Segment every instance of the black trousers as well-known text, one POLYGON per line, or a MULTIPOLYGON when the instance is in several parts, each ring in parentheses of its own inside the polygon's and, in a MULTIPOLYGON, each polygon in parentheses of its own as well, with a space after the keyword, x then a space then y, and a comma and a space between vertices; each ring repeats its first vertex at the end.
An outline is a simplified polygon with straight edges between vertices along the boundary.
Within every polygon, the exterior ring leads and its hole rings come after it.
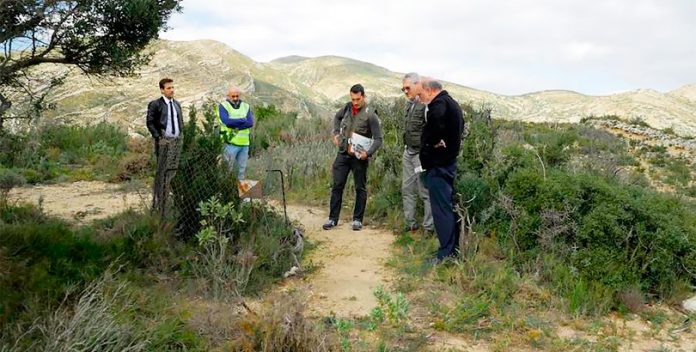
POLYGON ((429 193, 432 212, 435 228, 440 245, 437 254, 437 259, 443 259, 447 257, 456 255, 459 245, 460 234, 459 217, 454 211, 454 190, 453 185, 456 174, 456 162, 451 165, 443 167, 436 167, 426 170, 425 183, 429 193))
POLYGON ((367 195, 366 182, 367 178, 368 160, 360 160, 353 156, 343 153, 338 153, 332 167, 332 174, 333 182, 331 191, 330 208, 329 218, 338 223, 340 213, 342 204, 343 191, 347 180, 348 175, 352 170, 355 187, 356 196, 353 215, 353 220, 358 220, 362 222, 367 200, 367 195))

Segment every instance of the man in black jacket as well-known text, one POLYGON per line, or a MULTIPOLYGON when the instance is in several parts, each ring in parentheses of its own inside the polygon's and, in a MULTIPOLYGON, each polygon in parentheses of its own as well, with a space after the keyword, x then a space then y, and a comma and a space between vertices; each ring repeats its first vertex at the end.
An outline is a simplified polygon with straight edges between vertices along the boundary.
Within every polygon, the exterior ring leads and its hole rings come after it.
POLYGON ((427 104, 425 116, 426 123, 421 136, 420 159, 422 167, 425 171, 425 182, 428 189, 435 227, 440 245, 434 262, 438 262, 448 257, 456 255, 458 248, 460 232, 459 220, 454 210, 454 181, 456 174, 456 161, 460 150, 461 138, 464 126, 462 112, 459 105, 442 87, 441 83, 432 79, 424 79, 422 83, 423 88, 420 96, 422 101, 427 104))
POLYGON ((158 83, 162 96, 148 104, 146 121, 147 127, 153 138, 155 155, 157 159, 157 168, 153 188, 153 196, 152 211, 164 216, 167 194, 169 193, 170 183, 175 174, 178 167, 182 144, 183 115, 179 102, 173 99, 174 93, 173 79, 165 78, 158 83))

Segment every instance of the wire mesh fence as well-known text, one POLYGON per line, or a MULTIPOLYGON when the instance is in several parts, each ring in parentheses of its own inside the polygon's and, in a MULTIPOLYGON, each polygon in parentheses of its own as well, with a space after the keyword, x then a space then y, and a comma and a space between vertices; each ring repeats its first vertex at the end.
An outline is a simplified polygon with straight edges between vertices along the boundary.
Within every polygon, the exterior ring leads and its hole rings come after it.
MULTIPOLYGON (((199 209, 200 203, 215 197, 223 203, 231 203, 238 206, 241 201, 240 193, 244 195, 246 201, 273 205, 276 213, 284 217, 286 223, 290 223, 287 215, 285 191, 287 187, 286 173, 281 168, 273 169, 255 170, 253 174, 256 180, 244 180, 241 186, 236 178, 236 170, 228 164, 221 154, 221 150, 216 154, 217 148, 205 149, 213 146, 202 146, 183 145, 184 149, 177 165, 168 165, 165 171, 166 176, 160 178, 156 177, 153 189, 153 204, 158 201, 163 203, 159 206, 153 206, 153 211, 164 218, 176 224, 176 232, 178 236, 187 239, 195 235, 201 228, 200 222, 202 218, 199 209), (170 181, 168 186, 165 181, 170 181)), ((260 220, 267 216, 266 212, 258 212, 258 216, 260 220)))
POLYGON ((236 206, 239 202, 236 177, 228 165, 221 157, 221 145, 217 138, 202 136, 194 131, 177 142, 181 144, 172 147, 173 151, 180 151, 180 157, 168 156, 160 154, 160 158, 166 157, 167 161, 158 161, 157 171, 153 188, 153 212, 169 222, 175 223, 175 231, 178 236, 184 239, 192 238, 201 228, 201 215, 199 209, 200 203, 215 197, 224 203, 231 203, 236 206))

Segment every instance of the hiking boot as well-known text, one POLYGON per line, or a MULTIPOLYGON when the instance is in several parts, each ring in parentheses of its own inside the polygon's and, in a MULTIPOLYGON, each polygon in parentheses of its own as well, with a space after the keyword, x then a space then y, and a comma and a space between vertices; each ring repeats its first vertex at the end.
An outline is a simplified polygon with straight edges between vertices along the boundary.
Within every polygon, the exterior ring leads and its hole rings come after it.
POLYGON ((362 229, 363 225, 362 225, 361 221, 357 220, 353 220, 352 224, 352 228, 354 231, 358 231, 362 229))
POLYGON ((324 223, 322 227, 324 230, 328 230, 331 229, 337 225, 337 223, 336 221, 332 219, 328 219, 326 223, 325 224, 324 223))
POLYGON ((419 227, 417 224, 413 223, 414 224, 409 224, 404 227, 403 232, 413 232, 417 231, 419 227))

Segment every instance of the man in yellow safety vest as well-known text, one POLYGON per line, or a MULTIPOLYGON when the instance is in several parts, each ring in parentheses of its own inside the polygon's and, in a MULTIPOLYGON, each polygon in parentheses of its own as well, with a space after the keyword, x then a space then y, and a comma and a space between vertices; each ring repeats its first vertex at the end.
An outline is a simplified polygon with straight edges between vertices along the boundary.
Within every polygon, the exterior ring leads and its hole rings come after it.
POLYGON ((225 159, 231 168, 236 165, 238 169, 237 178, 241 180, 245 179, 245 171, 247 162, 249 155, 250 135, 254 122, 253 114, 249 105, 240 99, 241 90, 238 87, 234 86, 229 89, 226 100, 219 104, 218 113, 220 125, 220 137, 225 143, 225 147, 223 153, 225 159))

